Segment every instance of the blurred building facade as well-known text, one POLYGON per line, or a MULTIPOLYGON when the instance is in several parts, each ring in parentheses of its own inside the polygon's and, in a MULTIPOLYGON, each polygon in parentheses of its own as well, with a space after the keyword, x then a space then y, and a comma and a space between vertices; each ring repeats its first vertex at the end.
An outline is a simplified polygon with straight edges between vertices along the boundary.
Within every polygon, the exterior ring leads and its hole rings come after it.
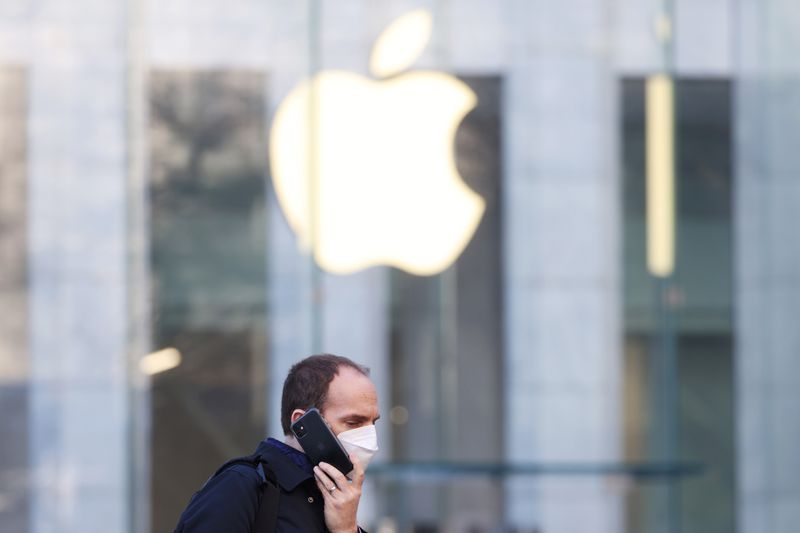
MULTIPOLYGON (((800 520, 799 389, 800 242, 791 217, 800 206, 800 159, 794 146, 800 120, 798 10, 791 0, 690 1, 590 0, 555 2, 511 0, 183 1, 8 0, 0 6, 0 519, 2 531, 114 531, 136 533, 170 530, 193 490, 226 458, 247 453, 266 435, 279 435, 280 388, 290 364, 307 354, 323 351, 347 355, 369 366, 381 394, 381 447, 361 509, 369 531, 443 531, 785 533, 800 520), (455 164, 462 179, 485 203, 481 224, 456 262, 440 273, 422 276, 384 265, 345 274, 326 273, 299 244, 273 185, 275 170, 268 153, 273 117, 290 91, 310 75, 342 69, 370 78, 368 60, 381 31, 403 14, 422 7, 433 15, 433 35, 411 70, 448 72, 472 92, 478 101, 454 133, 455 164), (648 270, 648 81, 659 72, 671 78, 675 93, 675 268, 662 278, 648 270), (180 353, 180 365, 158 373, 140 361, 167 348, 180 353)), ((386 164, 417 157, 407 143, 386 164)), ((408 205, 409 220, 422 208, 408 205)), ((451 216, 443 199, 440 217, 451 216)))

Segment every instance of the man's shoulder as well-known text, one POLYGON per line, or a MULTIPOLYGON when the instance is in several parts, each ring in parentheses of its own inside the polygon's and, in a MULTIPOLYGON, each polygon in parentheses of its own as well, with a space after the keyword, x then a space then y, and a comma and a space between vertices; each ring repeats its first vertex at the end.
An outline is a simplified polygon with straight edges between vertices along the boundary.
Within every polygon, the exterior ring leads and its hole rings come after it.
POLYGON ((231 465, 219 472, 208 481, 201 491, 211 495, 226 497, 235 493, 241 495, 242 492, 256 492, 262 480, 255 467, 245 464, 240 463, 231 465))
POLYGON ((255 467, 245 463, 232 463, 217 471, 192 498, 180 518, 176 531, 198 533, 225 531, 236 533, 250 531, 258 508, 261 479, 255 467))
POLYGON ((240 463, 236 463, 228 467, 216 476, 218 478, 224 476, 231 477, 235 479, 240 479, 244 482, 259 484, 261 481, 261 477, 257 471, 256 465, 252 465, 240 463))

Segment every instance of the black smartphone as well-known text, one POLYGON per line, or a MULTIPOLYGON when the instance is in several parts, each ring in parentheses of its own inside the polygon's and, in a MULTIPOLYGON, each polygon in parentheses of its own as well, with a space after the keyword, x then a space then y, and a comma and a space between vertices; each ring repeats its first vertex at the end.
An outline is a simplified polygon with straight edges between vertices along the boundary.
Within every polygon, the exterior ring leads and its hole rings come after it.
POLYGON ((326 423, 316 408, 311 408, 292 425, 291 429, 306 454, 311 460, 314 465, 324 462, 332 465, 346 475, 354 468, 346 451, 326 423))

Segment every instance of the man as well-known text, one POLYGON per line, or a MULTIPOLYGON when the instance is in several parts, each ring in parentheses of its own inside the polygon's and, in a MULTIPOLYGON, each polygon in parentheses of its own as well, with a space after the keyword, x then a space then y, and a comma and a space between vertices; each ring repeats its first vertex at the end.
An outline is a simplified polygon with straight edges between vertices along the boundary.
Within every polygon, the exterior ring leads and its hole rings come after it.
POLYGON ((284 434, 284 442, 270 438, 260 444, 254 455, 227 463, 193 496, 179 521, 175 533, 286 533, 303 532, 357 533, 362 531, 357 524, 357 513, 366 465, 377 450, 375 423, 379 418, 376 389, 369 377, 367 369, 346 358, 328 354, 311 356, 295 364, 291 369, 284 383, 281 406, 281 423, 284 434), (354 467, 347 477, 330 464, 313 465, 291 432, 291 425, 311 407, 316 407, 347 450, 354 467))

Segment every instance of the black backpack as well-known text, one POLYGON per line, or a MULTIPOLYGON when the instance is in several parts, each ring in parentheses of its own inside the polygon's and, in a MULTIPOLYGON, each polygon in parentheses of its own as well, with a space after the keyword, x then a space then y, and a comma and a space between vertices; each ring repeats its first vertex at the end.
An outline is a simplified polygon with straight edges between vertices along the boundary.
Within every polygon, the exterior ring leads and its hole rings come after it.
MULTIPOLYGON (((274 474, 266 461, 262 458, 261 454, 256 453, 251 455, 237 458, 230 460, 224 464, 211 476, 206 481, 201 488, 195 495, 203 491, 210 481, 233 465, 244 464, 256 469, 261 479, 259 502, 252 532, 272 532, 276 531, 280 491, 274 474)), ((180 533, 185 528, 182 515, 173 533, 180 533)))

